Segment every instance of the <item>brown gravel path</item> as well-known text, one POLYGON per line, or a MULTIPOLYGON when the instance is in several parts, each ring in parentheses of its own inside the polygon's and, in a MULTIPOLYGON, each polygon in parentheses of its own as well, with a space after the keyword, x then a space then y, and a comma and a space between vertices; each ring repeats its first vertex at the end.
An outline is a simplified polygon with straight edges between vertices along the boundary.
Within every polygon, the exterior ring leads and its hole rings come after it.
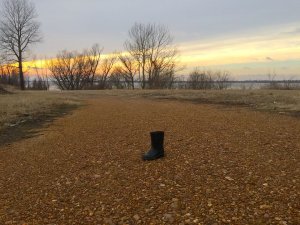
POLYGON ((285 116, 251 111, 239 107, 222 108, 217 106, 167 101, 155 101, 139 99, 125 99, 104 97, 96 100, 90 100, 88 105, 63 118, 59 118, 37 137, 27 139, 1 147, 0 152, 0 224, 164 224, 300 224, 299 174, 300 119, 285 116), (148 133, 153 130, 166 130, 166 155, 164 159, 153 162, 141 162, 141 152, 147 150, 150 142, 148 133))

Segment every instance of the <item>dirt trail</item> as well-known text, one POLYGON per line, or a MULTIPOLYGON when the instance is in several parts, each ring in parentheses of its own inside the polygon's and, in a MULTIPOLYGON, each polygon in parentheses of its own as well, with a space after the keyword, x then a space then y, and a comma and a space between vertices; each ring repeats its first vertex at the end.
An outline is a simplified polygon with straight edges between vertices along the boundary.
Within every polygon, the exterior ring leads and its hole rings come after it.
POLYGON ((252 224, 300 224, 299 203, 299 180, 300 120, 292 117, 251 111, 239 107, 222 108, 217 106, 167 101, 155 101, 139 99, 126 99, 104 97, 88 102, 87 106, 80 108, 70 115, 56 120, 45 130, 40 131, 41 135, 3 146, 0 150, 0 224, 152 224, 252 224), (143 162, 140 158, 142 152, 147 150, 150 142, 148 133, 153 130, 166 130, 166 158, 152 162, 143 162))

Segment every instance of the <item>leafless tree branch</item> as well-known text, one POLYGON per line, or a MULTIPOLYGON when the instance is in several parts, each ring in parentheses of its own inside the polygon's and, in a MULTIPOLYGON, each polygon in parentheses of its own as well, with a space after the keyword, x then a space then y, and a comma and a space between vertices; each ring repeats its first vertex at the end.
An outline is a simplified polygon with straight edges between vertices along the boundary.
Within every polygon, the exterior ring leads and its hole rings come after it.
POLYGON ((30 45, 37 43, 41 41, 40 24, 37 20, 38 15, 37 15, 35 7, 33 3, 28 0, 4 0, 4 1, 1 7, 0 32, 0 49, 9 57, 13 60, 18 63, 19 67, 20 85, 22 90, 25 90, 24 78, 23 65, 23 61, 25 58, 30 45))
POLYGON ((60 52, 55 59, 50 60, 48 67, 52 75, 52 79, 58 87, 62 90, 80 90, 87 87, 89 85, 93 84, 99 63, 102 50, 98 45, 94 45, 91 49, 85 50, 82 53, 65 51, 60 52))
POLYGON ((141 85, 144 90, 148 84, 148 88, 167 88, 173 82, 175 78, 175 74, 177 63, 177 52, 176 48, 172 45, 173 39, 168 29, 164 26, 153 24, 140 24, 136 23, 129 31, 129 40, 126 41, 124 45, 126 49, 130 55, 136 62, 138 66, 138 76, 141 82, 141 85))

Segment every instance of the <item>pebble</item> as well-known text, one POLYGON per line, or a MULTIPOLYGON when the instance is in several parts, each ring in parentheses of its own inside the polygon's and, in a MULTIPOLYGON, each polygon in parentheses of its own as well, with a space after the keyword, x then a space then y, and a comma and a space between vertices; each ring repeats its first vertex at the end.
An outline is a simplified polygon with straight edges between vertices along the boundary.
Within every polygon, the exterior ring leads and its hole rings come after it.
POLYGON ((231 181, 235 180, 234 179, 228 176, 226 176, 225 179, 231 181))
POLYGON ((171 206, 173 209, 177 209, 179 206, 178 202, 173 202, 171 205, 171 206))
POLYGON ((260 205, 260 209, 267 209, 272 207, 269 205, 263 204, 265 205, 260 205))
POLYGON ((186 223, 188 224, 192 222, 191 221, 190 219, 186 219, 185 222, 186 223))
POLYGON ((152 209, 145 209, 145 212, 148 213, 152 211, 152 209))
POLYGON ((113 225, 114 224, 111 218, 104 218, 104 223, 108 225, 113 225))
POLYGON ((167 222, 173 223, 174 221, 173 215, 171 214, 167 214, 169 213, 165 214, 164 213, 163 220, 165 221, 169 221, 167 222))
POLYGON ((136 214, 136 215, 133 216, 133 217, 137 222, 140 218, 140 216, 136 214))

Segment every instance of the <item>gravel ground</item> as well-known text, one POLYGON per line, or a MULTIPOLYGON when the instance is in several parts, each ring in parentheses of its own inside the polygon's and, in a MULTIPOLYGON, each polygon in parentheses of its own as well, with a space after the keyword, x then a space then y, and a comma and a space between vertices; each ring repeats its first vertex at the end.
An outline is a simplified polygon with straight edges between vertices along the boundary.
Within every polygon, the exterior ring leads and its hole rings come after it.
POLYGON ((47 128, 40 131, 38 136, 2 146, 0 150, 0 224, 132 224, 300 224, 299 174, 300 120, 296 118, 280 115, 252 111, 239 107, 226 107, 169 101, 157 101, 141 99, 124 99, 116 97, 102 97, 93 100, 70 115, 56 120, 47 128), (148 131, 164 130, 166 134, 166 158, 152 162, 143 162, 140 157, 143 151, 148 150, 150 140, 148 131))

